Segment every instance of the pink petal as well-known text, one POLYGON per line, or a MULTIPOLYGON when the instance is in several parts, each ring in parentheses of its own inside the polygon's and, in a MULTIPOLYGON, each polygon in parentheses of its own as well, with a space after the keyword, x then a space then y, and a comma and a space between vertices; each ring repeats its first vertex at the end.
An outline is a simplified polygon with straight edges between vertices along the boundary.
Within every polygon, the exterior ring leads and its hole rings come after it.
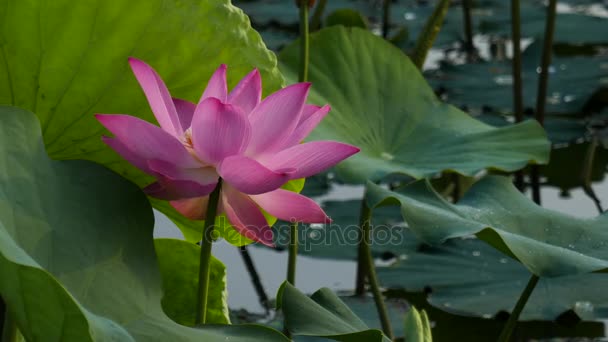
POLYGON ((210 79, 206 88, 199 102, 199 106, 206 98, 214 98, 218 99, 222 102, 226 102, 227 94, 226 72, 227 66, 222 63, 214 73, 210 79))
POLYGON ((149 168, 156 173, 162 175, 166 178, 172 181, 176 180, 183 181, 192 181, 204 186, 205 185, 215 184, 219 181, 219 176, 213 167, 185 168, 179 168, 175 165, 161 160, 150 160, 148 163, 149 168))
POLYGON ((315 201, 300 194, 282 189, 278 189, 271 192, 258 195, 254 195, 250 196, 260 207, 270 214, 280 219, 291 222, 318 223, 331 223, 330 219, 315 201))
POLYGON ((209 98, 198 105, 194 113, 192 124, 192 140, 194 148, 200 158, 209 163, 214 164, 219 162, 228 156, 235 155, 242 152, 249 142, 251 133, 251 127, 245 115, 239 108, 232 105, 223 103, 219 100, 215 98, 209 98))
POLYGON ((273 169, 292 168, 297 170, 289 176, 293 179, 308 177, 321 172, 337 164, 341 161, 358 152, 360 149, 354 146, 342 143, 331 141, 315 141, 302 144, 299 144, 281 151, 272 156, 265 164, 273 169))
POLYGON ((323 107, 320 106, 308 104, 304 104, 302 112, 298 125, 305 121, 306 120, 313 114, 323 107))
POLYGON ((227 100, 228 103, 235 105, 242 109, 244 113, 249 113, 260 103, 262 91, 261 77, 258 70, 255 69, 242 79, 229 94, 227 100))
POLYGON ((215 188, 216 184, 206 185, 201 185, 195 182, 189 181, 173 181, 159 177, 159 180, 149 185, 143 189, 146 194, 152 197, 170 201, 205 196, 209 195, 215 188))
POLYGON ((310 134, 323 119, 331 109, 330 105, 326 105, 319 108, 313 113, 308 115, 308 116, 305 120, 301 120, 297 127, 295 129, 291 136, 289 136, 282 146, 285 148, 290 147, 300 143, 310 134))
POLYGON ((179 119, 182 128, 185 132, 189 128, 190 128, 194 111, 197 105, 188 101, 176 98, 173 98, 173 100, 179 119))
POLYGON ((102 141, 114 150, 126 160, 131 164, 150 175, 155 175, 154 171, 153 171, 148 167, 147 160, 140 157, 127 148, 126 146, 117 139, 108 137, 102 136, 102 141))
POLYGON ((225 181, 240 191, 249 194, 259 194, 271 191, 277 189, 282 186, 285 182, 291 178, 291 173, 296 170, 285 168, 274 171, 267 168, 258 162, 246 156, 233 156, 225 159, 218 165, 218 172, 225 181))
MULTIPOLYGON (((138 118, 126 115, 115 115, 97 114, 95 117, 111 132, 115 135, 116 139, 135 156, 140 159, 147 160, 156 159, 165 161, 185 168, 200 167, 200 163, 193 158, 179 140, 159 127, 138 118)), ((141 162, 134 163, 134 165, 142 164, 141 162)), ((141 167, 140 168, 145 171, 145 168, 141 167)), ((132 157, 125 159, 134 159, 132 157)))
POLYGON ((233 189, 228 185, 223 188, 222 204, 229 221, 240 234, 251 240, 263 243, 268 246, 273 246, 272 231, 266 219, 255 202, 245 195, 240 193, 233 189))
POLYGON ((131 57, 129 63, 140 85, 143 90, 153 112, 160 126, 167 132, 174 136, 181 136, 183 132, 175 107, 168 90, 166 86, 154 69, 142 61, 131 57))
POLYGON ((201 197, 170 201, 170 204, 182 215, 187 218, 194 220, 202 220, 205 218, 208 202, 209 197, 207 196, 205 197, 201 197))
POLYGON ((260 154, 269 149, 275 144, 280 144, 285 138, 290 136, 298 123, 302 110, 305 101, 310 87, 310 83, 298 83, 282 89, 272 94, 266 98, 257 106, 253 110, 249 115, 249 119, 252 127, 252 137, 247 151, 249 155, 253 155, 260 154))

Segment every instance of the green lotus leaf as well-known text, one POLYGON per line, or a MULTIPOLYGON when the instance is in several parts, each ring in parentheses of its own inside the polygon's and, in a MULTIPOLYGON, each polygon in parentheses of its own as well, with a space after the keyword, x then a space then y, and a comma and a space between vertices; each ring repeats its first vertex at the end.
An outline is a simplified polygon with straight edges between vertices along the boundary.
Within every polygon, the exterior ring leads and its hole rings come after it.
POLYGON ((554 277, 604 271, 608 270, 608 232, 605 228, 608 223, 608 215, 604 214, 590 219, 578 218, 540 207, 527 198, 514 187, 509 177, 495 176, 487 176, 474 185, 456 205, 449 203, 434 191, 427 180, 418 181, 405 187, 398 192, 393 192, 369 182, 367 188, 368 205, 373 208, 379 205, 399 204, 404 219, 412 230, 424 241, 431 244, 439 244, 450 238, 466 236, 474 234, 507 255, 518 260, 531 272, 541 277, 554 277))
POLYGON ((284 315, 287 328, 294 335, 325 337, 333 340, 351 342, 381 341, 386 342, 391 341, 384 336, 380 330, 370 328, 358 317, 351 310, 344 302, 330 290, 326 288, 322 288, 309 297, 302 293, 286 281, 279 290, 277 301, 277 308, 281 308, 284 315))
MULTIPOLYGON (((269 341, 286 341, 285 337, 277 331, 257 326, 208 326, 196 329, 179 325, 166 316, 161 307, 162 289, 152 236, 153 232, 153 215, 150 205, 138 187, 108 169, 88 161, 51 161, 45 152, 38 121, 34 115, 24 110, 13 107, 1 106, 0 114, 0 293, 20 331, 28 341, 206 341, 269 341)), ((224 283, 220 280, 211 286, 224 288, 224 283)))
MULTIPOLYGON (((162 238, 154 240, 155 248, 162 278, 163 288, 162 306, 165 313, 177 323, 188 326, 195 326, 200 260, 200 246, 182 240, 162 238)), ((207 324, 230 324, 227 296, 226 268, 222 262, 212 256, 211 261, 210 283, 206 319, 207 324)))
POLYGON ((327 26, 342 25, 348 27, 359 27, 365 29, 369 26, 367 18, 360 13, 351 9, 345 8, 343 9, 339 9, 334 11, 328 15, 325 21, 325 25, 327 26))
MULTIPOLYGON (((0 103, 21 107, 36 113, 41 123, 45 145, 52 159, 88 159, 107 166, 140 186, 144 186, 152 182, 152 178, 135 168, 102 143, 100 136, 107 133, 94 117, 94 113, 119 113, 133 115, 156 123, 143 93, 128 65, 127 57, 132 56, 144 60, 157 70, 166 83, 173 96, 195 101, 200 97, 210 76, 221 63, 229 65, 228 82, 231 87, 254 68, 258 68, 262 75, 265 95, 281 87, 283 80, 277 68, 275 55, 267 50, 258 33, 250 27, 249 20, 241 10, 231 5, 229 0, 92 0, 74 1, 70 0, 42 1, 0 0, 0 103)), ((203 223, 184 219, 165 201, 153 200, 153 206, 175 221, 190 241, 199 241, 203 223)))
MULTIPOLYGON (((529 271, 520 263, 506 256, 481 240, 473 238, 451 239, 438 246, 429 246, 416 239, 411 232, 405 238, 418 242, 418 247, 404 250, 395 263, 388 267, 377 267, 377 273, 382 286, 394 289, 402 289, 408 292, 430 292, 427 301, 438 309, 456 314, 489 318, 495 317, 501 312, 511 312, 530 277, 529 271)), ((608 284, 608 277, 602 273, 567 276, 554 278, 541 278, 519 318, 527 321, 534 320, 553 321, 571 309, 583 320, 594 320, 608 317, 608 295, 604 290, 608 284)))
MULTIPOLYGON (((464 175, 472 175, 486 168, 491 168, 511 171, 523 168, 528 162, 547 163, 550 145, 542 128, 534 120, 502 128, 494 128, 472 118, 467 114, 439 100, 417 69, 403 52, 382 39, 365 30, 335 26, 320 31, 311 35, 310 79, 314 84, 310 97, 311 101, 319 104, 330 103, 332 111, 310 135, 308 140, 337 140, 353 144, 361 148, 361 152, 339 164, 336 168, 337 175, 343 181, 353 183, 363 183, 368 179, 376 181, 390 174, 403 174, 418 178, 436 174, 445 170, 453 171, 464 175)), ((279 57, 282 64, 281 69, 290 81, 295 81, 299 63, 299 44, 294 43, 283 50, 279 57)))

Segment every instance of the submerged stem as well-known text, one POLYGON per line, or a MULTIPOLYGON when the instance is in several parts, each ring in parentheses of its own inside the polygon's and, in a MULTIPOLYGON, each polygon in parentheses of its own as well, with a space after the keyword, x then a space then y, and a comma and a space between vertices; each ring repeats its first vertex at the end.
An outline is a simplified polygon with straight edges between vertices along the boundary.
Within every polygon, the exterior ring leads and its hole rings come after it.
POLYGON ((246 246, 242 246, 238 248, 238 249, 247 270, 250 276, 253 285, 256 292, 258 296, 259 301, 263 308, 268 312, 270 309, 269 303, 269 299, 262 284, 261 280, 254 263, 252 258, 249 253, 246 246))
POLYGON ((475 48, 474 46, 473 39, 472 18, 471 14, 472 6, 471 0, 462 0, 462 6, 464 21, 463 19, 464 24, 465 42, 465 51, 468 59, 470 62, 473 58, 475 48))
MULTIPOLYGON (((511 0, 511 35, 513 51, 512 66, 513 88, 513 113, 514 111, 515 122, 519 122, 523 121, 523 97, 522 72, 521 45, 521 29, 520 6, 520 0, 511 0)), ((515 186, 522 192, 524 188, 524 175, 522 171, 515 172, 515 186)))
POLYGON ((539 277, 533 274, 530 279, 524 290, 520 296, 517 303, 499 337, 498 342, 505 342, 509 341, 513 331, 515 327, 519 317, 529 298, 539 280, 539 277))
MULTIPOLYGON (((553 41, 556 17, 556 10, 557 0, 549 0, 545 29, 542 55, 540 69, 537 97, 536 110, 535 116, 537 121, 544 126, 545 110, 548 85, 549 71, 551 62, 553 41)), ((538 165, 533 165, 531 172, 532 194, 533 200, 539 205, 541 201, 540 188, 540 173, 538 165)))
POLYGON ((387 39, 388 35, 390 26, 390 10, 391 0, 384 0, 383 5, 383 15, 382 34, 383 38, 387 39))
POLYGON ((363 253, 363 259, 365 267, 366 267, 367 275, 374 299, 384 334, 391 340, 393 340, 393 334, 387 309, 379 284, 376 273, 374 262, 371 251, 371 230, 370 223, 372 211, 367 205, 364 197, 362 204, 360 216, 360 225, 362 232, 362 239, 360 242, 363 253))
POLYGON ((210 274, 210 266, 211 252, 213 240, 213 234, 219 199, 221 190, 222 181, 220 177, 216 186, 216 187, 210 195, 205 218, 204 228, 200 245, 201 249, 200 258, 197 308, 195 324, 205 324, 208 299, 209 282, 210 274))
POLYGON ((320 29, 322 17, 327 4, 327 0, 320 0, 316 6, 311 18, 310 23, 310 31, 316 31, 320 29))

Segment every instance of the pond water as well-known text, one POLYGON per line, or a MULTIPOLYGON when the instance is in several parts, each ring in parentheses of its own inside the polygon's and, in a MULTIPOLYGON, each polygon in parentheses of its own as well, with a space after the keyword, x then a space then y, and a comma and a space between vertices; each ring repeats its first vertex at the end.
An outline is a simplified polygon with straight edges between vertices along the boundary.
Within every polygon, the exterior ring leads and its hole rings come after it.
MULTIPOLYGON (((306 256, 299 256, 298 260, 296 281, 299 288, 306 293, 311 293, 322 287, 328 287, 334 290, 353 290, 357 264, 353 261, 340 261, 324 259, 318 259, 306 256)), ((227 266, 228 288, 228 299, 231 309, 245 309, 251 312, 265 312, 260 304, 242 259, 237 248, 223 241, 214 244, 213 254, 227 266)), ((263 285, 269 297, 273 298, 280 285, 284 281, 287 267, 287 253, 274 251, 264 248, 250 247, 249 251, 260 275, 263 285)), ((543 187, 542 192, 543 207, 581 217, 593 217, 598 215, 597 210, 589 197, 579 188, 570 191, 571 197, 567 199, 560 197, 561 190, 551 187, 543 187)), ((332 192, 315 199, 319 201, 334 200, 360 199, 363 194, 363 188, 358 186, 342 186, 335 186, 332 192)), ((160 213, 155 212, 156 220, 155 237, 161 237, 182 238, 182 234, 173 223, 160 213)), ((608 203, 608 180, 594 184, 594 190, 604 205, 608 203)))

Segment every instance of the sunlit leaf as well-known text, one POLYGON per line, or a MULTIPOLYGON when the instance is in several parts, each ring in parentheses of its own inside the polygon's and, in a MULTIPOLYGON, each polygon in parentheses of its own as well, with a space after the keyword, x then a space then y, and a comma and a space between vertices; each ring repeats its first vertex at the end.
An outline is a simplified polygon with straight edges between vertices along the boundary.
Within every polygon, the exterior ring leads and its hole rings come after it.
MULTIPOLYGON (((167 84, 173 96, 197 102, 211 75, 220 64, 228 64, 228 84, 232 86, 255 67, 262 73, 265 95, 276 90, 284 83, 277 69, 275 55, 267 50, 258 33, 251 28, 248 18, 228 0, 132 0, 92 0, 78 1, 66 0, 42 1, 0 0, 0 39, 2 50, 0 54, 0 103, 14 105, 33 111, 40 119, 44 139, 49 155, 54 159, 88 159, 105 165, 141 186, 151 183, 152 179, 128 163, 101 142, 100 136, 107 133, 94 117, 94 113, 118 113, 134 115, 149 121, 155 122, 146 100, 128 65, 127 58, 131 56, 144 60, 158 71, 167 84)), ((187 239, 193 241, 199 240, 202 223, 183 219, 167 202, 154 200, 153 205, 177 223, 187 239)))
MULTIPOLYGON (((362 29, 336 26, 322 30, 311 35, 310 79, 314 85, 310 97, 313 102, 331 104, 332 110, 310 136, 308 140, 337 140, 353 144, 361 148, 361 152, 338 165, 336 171, 339 179, 349 182, 362 183, 368 179, 379 180, 389 174, 405 174, 416 178, 437 174, 445 169, 470 176, 488 167, 509 171, 520 169, 529 162, 546 163, 548 158, 549 144, 541 127, 536 122, 530 121, 508 127, 497 129, 472 118, 467 114, 437 99, 433 92, 417 69, 401 51, 382 39, 362 29)), ((284 74, 291 82, 295 81, 299 64, 299 45, 295 43, 282 51, 280 58, 284 74)))

